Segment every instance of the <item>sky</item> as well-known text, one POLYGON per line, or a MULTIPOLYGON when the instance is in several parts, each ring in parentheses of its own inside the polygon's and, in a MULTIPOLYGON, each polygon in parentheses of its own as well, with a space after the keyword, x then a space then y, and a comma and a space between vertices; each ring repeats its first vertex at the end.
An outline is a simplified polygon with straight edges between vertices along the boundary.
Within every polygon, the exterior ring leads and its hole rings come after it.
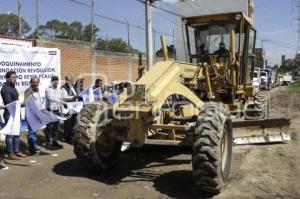
MULTIPOLYGON (((297 43, 297 22, 296 17, 298 12, 294 2, 296 0, 255 0, 255 15, 257 34, 258 34, 257 47, 261 47, 261 41, 258 39, 269 39, 270 41, 264 42, 264 47, 267 51, 267 55, 270 65, 280 64, 281 60, 281 55, 286 55, 287 59, 295 56, 297 43)), ((91 12, 89 7, 84 6, 74 3, 69 0, 39 0, 39 19, 40 24, 45 24, 48 20, 55 19, 68 22, 80 21, 84 24, 91 23, 91 12)), ((144 17, 145 13, 144 5, 136 0, 95 0, 95 13, 123 21, 127 21, 131 24, 142 27, 146 26, 144 17)), ((111 39, 112 38, 122 38, 127 41, 127 26, 95 16, 94 19, 95 23, 100 29, 98 37, 111 39)), ((167 34, 172 35, 175 28, 176 17, 153 8, 153 29, 157 32, 161 32, 167 34)), ((36 17, 35 10, 35 4, 36 0, 20 0, 22 5, 21 12, 22 16, 31 26, 34 30, 36 17)), ((145 51, 145 30, 132 27, 130 29, 130 40, 132 46, 140 50, 145 51)), ((0 13, 17 13, 17 0, 0 0, 0 13)), ((174 9, 173 0, 163 0, 164 3, 160 3, 159 6, 169 9, 174 9)), ((160 47, 159 33, 155 33, 155 48, 157 51, 160 47)), ((170 36, 166 38, 169 44, 173 44, 173 38, 170 36)), ((90 4, 91 0, 77 0, 90 4)))

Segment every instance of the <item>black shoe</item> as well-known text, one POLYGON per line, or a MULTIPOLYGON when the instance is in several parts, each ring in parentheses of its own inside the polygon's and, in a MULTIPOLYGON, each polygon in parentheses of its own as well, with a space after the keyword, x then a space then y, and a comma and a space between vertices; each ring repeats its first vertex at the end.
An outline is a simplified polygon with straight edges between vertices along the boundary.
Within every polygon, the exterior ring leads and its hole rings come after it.
POLYGON ((57 148, 52 145, 46 145, 45 148, 49 150, 56 150, 57 148))
POLYGON ((57 142, 56 142, 52 144, 52 146, 58 148, 62 149, 63 147, 63 145, 62 145, 57 142))
POLYGON ((37 154, 37 152, 35 151, 29 151, 29 155, 28 153, 29 156, 33 156, 37 154))

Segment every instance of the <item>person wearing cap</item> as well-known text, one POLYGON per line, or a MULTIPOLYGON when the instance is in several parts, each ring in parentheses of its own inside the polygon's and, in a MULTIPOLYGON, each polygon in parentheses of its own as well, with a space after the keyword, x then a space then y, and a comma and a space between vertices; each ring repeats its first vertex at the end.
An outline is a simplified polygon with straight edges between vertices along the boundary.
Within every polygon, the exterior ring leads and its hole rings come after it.
MULTIPOLYGON (((17 76, 15 71, 10 71, 5 74, 6 81, 3 85, 1 89, 1 95, 4 105, 7 105, 11 103, 19 100, 19 95, 17 90, 15 87, 17 76)), ((19 159, 27 156, 25 155, 19 151, 20 140, 20 136, 18 135, 6 135, 5 141, 8 154, 8 159, 13 160, 21 160, 19 159)), ((5 108, 5 110, 3 116, 5 123, 7 123, 10 117, 10 113, 9 113, 8 109, 5 108)))
MULTIPOLYGON (((53 76, 51 79, 51 86, 47 88, 45 92, 46 96, 46 108, 47 110, 52 112, 57 115, 59 115, 61 111, 61 106, 67 104, 63 101, 63 97, 61 89, 60 90, 58 86, 59 82, 59 78, 57 76, 53 76)), ((58 143, 58 129, 59 123, 58 121, 56 122, 48 123, 46 127, 46 148, 50 150, 54 150, 59 148, 63 148, 63 146, 62 145, 58 143)))
POLYGON ((220 42, 219 44, 219 48, 216 52, 215 50, 215 54, 221 55, 229 53, 230 52, 226 49, 225 44, 224 42, 220 42))
MULTIPOLYGON (((74 88, 73 83, 73 79, 72 75, 66 75, 65 78, 65 83, 61 88, 63 99, 66 102, 72 102, 77 100, 75 99, 79 99, 79 98, 75 89, 74 88)), ((77 114, 73 114, 69 116, 67 120, 64 121, 64 136, 65 142, 70 143, 72 143, 73 135, 74 135, 73 128, 75 125, 77 114)))

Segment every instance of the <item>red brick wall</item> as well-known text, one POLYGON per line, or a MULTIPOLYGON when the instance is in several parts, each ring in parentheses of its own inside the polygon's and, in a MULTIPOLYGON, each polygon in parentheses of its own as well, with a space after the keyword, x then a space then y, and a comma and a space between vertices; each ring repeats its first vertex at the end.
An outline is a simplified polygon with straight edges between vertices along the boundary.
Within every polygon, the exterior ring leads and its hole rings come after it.
MULTIPOLYGON (((72 74, 74 79, 77 79, 81 74, 85 73, 89 73, 91 72, 92 62, 92 52, 90 47, 88 43, 72 41, 59 39, 40 39, 38 40, 37 41, 37 46, 45 47, 50 48, 59 48, 61 51, 61 78, 64 79, 65 74, 72 74)), ((87 79, 85 84, 89 84, 91 83, 91 79, 87 79)))
MULTIPOLYGON (((61 78, 63 79, 66 74, 72 74, 75 79, 82 76, 85 78, 85 85, 87 86, 93 84, 92 77, 93 53, 89 43, 84 42, 72 41, 68 40, 44 38, 37 40, 37 46, 43 47, 54 48, 59 48, 61 51, 61 78)), ((96 78, 100 78, 107 82, 117 81, 128 80, 128 55, 119 53, 95 51, 94 57, 95 59, 96 78)), ((138 73, 138 63, 139 65, 138 55, 131 55, 130 59, 131 61, 131 80, 134 81, 137 79, 138 73)), ((143 64, 145 64, 145 60, 143 60, 143 64)))
MULTIPOLYGON (((138 56, 134 55, 129 56, 125 54, 109 53, 105 53, 97 52, 96 55, 96 69, 97 73, 100 73, 99 76, 103 75, 102 79, 106 82, 120 81, 125 80, 125 81, 129 80, 129 74, 128 76, 129 68, 129 61, 130 59, 131 77, 131 81, 135 81, 137 79, 138 73, 138 69, 139 61, 138 56)), ((144 59, 142 63, 145 63, 144 59)))

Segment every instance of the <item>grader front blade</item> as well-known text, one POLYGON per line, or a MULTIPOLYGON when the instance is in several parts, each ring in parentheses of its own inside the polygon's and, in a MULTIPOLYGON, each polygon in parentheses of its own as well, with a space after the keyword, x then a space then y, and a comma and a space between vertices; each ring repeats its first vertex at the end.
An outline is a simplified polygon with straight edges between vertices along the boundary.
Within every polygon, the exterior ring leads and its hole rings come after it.
POLYGON ((287 132, 290 124, 290 120, 285 118, 276 118, 272 119, 252 120, 239 120, 233 121, 233 143, 237 145, 253 144, 270 143, 280 143, 285 142, 291 140, 291 136, 287 132))

